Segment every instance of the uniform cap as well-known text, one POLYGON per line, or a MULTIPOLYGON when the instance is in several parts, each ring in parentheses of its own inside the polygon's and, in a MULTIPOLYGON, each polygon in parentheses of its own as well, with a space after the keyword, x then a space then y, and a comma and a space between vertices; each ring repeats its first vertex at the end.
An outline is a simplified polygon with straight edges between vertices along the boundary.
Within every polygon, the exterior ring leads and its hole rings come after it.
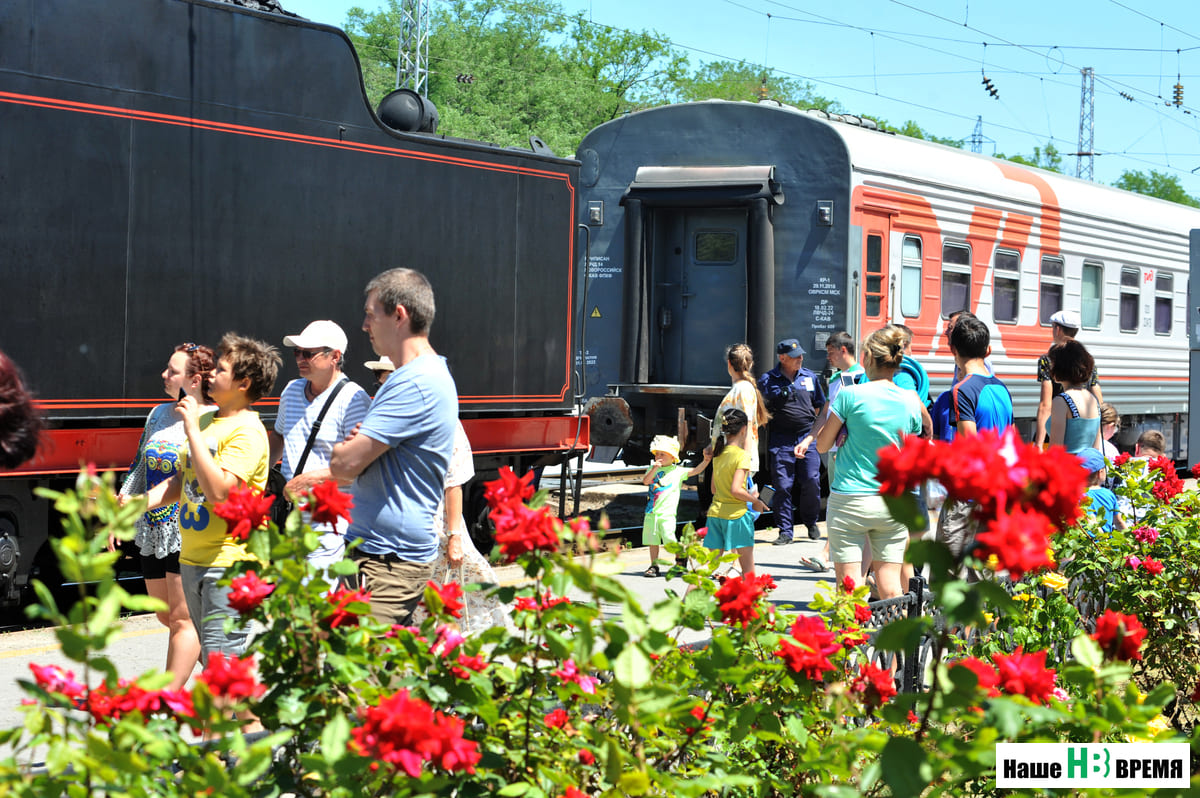
POLYGON ((789 338, 779 342, 777 346, 777 353, 781 355, 785 355, 790 357, 797 358, 807 354, 797 339, 789 338))

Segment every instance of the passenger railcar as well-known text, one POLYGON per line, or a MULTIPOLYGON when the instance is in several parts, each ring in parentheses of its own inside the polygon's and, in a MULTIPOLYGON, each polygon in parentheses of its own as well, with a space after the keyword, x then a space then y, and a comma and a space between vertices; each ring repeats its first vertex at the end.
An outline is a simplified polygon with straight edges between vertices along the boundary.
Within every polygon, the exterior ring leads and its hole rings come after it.
MULTIPOLYGON (((173 345, 185 341, 215 342, 228 329, 277 343, 315 318, 333 318, 351 335, 346 372, 366 386, 372 377, 360 364, 374 357, 361 327, 364 284, 389 266, 412 266, 429 275, 439 302, 431 342, 449 360, 481 477, 505 463, 521 468, 587 446, 586 421, 574 416, 575 201, 579 167, 570 159, 388 129, 368 106, 353 45, 339 29, 205 0, 24 0, 0 3, 0 261, 5 311, 0 316, 0 347, 21 365, 50 422, 40 455, 18 471, 0 474, 0 601, 15 600, 36 562, 47 563, 48 512, 32 491, 76 471, 82 461, 121 469, 131 461, 147 411, 164 398, 158 376, 173 345)), ((270 424, 280 389, 297 373, 288 356, 275 390, 258 408, 270 424)))
MULTIPOLYGON (((1104 395, 1127 421, 1122 440, 1128 445, 1147 425, 1163 429, 1177 458, 1185 451, 1188 390, 1188 230, 1200 226, 1199 210, 879 130, 868 120, 802 111, 776 104, 711 101, 662 107, 627 115, 594 129, 579 146, 582 181, 580 221, 590 226, 585 372, 592 400, 593 442, 606 443, 632 429, 625 459, 643 458, 650 435, 675 430, 679 412, 710 414, 729 383, 721 352, 730 343, 747 340, 756 352, 760 372, 774 365, 774 341, 796 336, 808 352, 805 365, 817 371, 826 365, 825 339, 844 329, 857 339, 891 321, 914 329, 914 354, 930 373, 935 392, 948 386, 954 365, 943 333, 949 312, 968 308, 988 323, 992 332, 992 363, 1013 392, 1019 429, 1030 436, 1039 395, 1035 361, 1050 345, 1049 317, 1064 307, 1081 313, 1080 339, 1096 357, 1104 395)), ((694 445, 705 442, 704 424, 691 421, 694 445)))

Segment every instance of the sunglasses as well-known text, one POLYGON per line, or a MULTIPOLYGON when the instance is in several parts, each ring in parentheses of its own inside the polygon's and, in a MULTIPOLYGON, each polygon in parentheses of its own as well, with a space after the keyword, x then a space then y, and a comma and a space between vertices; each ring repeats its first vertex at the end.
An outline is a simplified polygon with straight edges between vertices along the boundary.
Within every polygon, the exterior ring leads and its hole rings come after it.
POLYGON ((298 348, 294 350, 294 354, 297 359, 310 361, 319 355, 328 353, 332 350, 326 348, 316 349, 302 349, 298 348))
POLYGON ((187 342, 180 345, 182 351, 189 354, 194 352, 199 349, 199 345, 191 342, 187 342))

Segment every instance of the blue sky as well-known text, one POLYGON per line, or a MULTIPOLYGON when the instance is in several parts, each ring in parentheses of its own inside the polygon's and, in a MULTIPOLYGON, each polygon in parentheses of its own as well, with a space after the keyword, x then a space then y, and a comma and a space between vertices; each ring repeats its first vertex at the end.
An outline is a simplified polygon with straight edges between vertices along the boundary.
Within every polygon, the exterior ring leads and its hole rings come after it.
MULTIPOLYGON (((692 64, 726 59, 765 64, 783 76, 811 82, 818 93, 839 101, 849 113, 868 113, 898 125, 909 118, 936 135, 968 139, 982 115, 983 152, 1028 153, 1050 141, 1064 154, 1078 151, 1082 66, 1095 70, 1094 139, 1094 179, 1112 183, 1124 170, 1161 171, 1179 178, 1187 192, 1200 197, 1200 3, 1127 0, 846 0, 840 3, 815 3, 808 0, 559 0, 567 13, 584 12, 592 21, 614 27, 655 31, 687 53, 692 64), (1166 106, 1177 80, 1184 86, 1183 107, 1166 106), (984 73, 991 79, 1000 96, 993 100, 981 84, 984 73)), ((316 21, 342 26, 349 7, 378 8, 373 0, 282 0, 284 8, 316 21)), ((1076 158, 1065 157, 1064 169, 1074 175, 1076 158)))

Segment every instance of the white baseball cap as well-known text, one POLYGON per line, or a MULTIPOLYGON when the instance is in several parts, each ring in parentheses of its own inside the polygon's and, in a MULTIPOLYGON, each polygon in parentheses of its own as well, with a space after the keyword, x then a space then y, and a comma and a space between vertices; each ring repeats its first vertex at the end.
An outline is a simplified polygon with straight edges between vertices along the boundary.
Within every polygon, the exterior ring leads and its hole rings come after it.
POLYGON ((348 338, 340 326, 331 320, 319 320, 309 323, 301 334, 285 336, 283 342, 284 346, 306 349, 326 348, 346 353, 348 338))

